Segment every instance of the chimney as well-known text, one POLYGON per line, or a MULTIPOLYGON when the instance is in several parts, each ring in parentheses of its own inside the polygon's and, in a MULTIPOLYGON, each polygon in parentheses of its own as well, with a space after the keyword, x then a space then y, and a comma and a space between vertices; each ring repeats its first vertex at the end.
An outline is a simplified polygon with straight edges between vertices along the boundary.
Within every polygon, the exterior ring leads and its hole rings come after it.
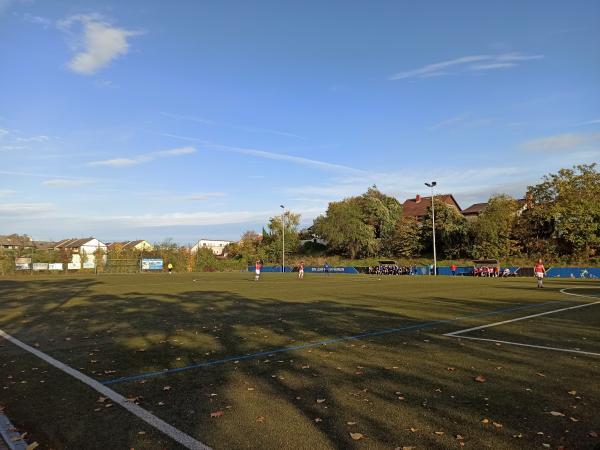
POLYGON ((421 201, 421 196, 417 194, 415 200, 416 203, 420 203, 421 201))

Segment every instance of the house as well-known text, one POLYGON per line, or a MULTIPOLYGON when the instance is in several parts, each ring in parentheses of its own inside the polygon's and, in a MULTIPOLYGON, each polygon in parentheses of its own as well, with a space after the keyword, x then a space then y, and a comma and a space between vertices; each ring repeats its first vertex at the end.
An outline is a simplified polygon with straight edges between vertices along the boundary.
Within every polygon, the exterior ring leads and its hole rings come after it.
POLYGON ((40 250, 45 251, 54 249, 57 243, 58 242, 50 241, 34 241, 34 245, 36 250, 40 250))
POLYGON ((107 245, 92 237, 78 239, 77 238, 69 239, 65 239, 56 243, 53 249, 66 253, 71 256, 71 262, 75 264, 90 263, 96 263, 95 253, 98 251, 102 252, 103 256, 103 261, 106 261, 106 257, 107 245))
POLYGON ((215 255, 219 256, 223 256, 225 247, 229 244, 234 243, 236 241, 222 240, 201 239, 190 249, 191 253, 196 253, 201 248, 207 248, 211 250, 215 255))
MULTIPOLYGON (((412 217, 420 219, 426 216, 428 208, 431 206, 431 197, 422 197, 418 195, 413 199, 408 199, 402 204, 404 217, 412 217)), ((451 206, 457 209, 457 211, 461 212, 461 208, 455 199, 452 194, 444 194, 440 195, 436 195, 435 199, 451 206)))
POLYGON ((12 235, 0 235, 0 248, 5 249, 28 249, 33 247, 33 243, 30 237, 26 235, 10 234, 12 235))
POLYGON ((473 221, 474 220, 485 210, 488 205, 487 201, 484 203, 477 203, 470 206, 466 209, 462 211, 463 216, 469 221, 473 221))
POLYGON ((138 252, 147 251, 151 251, 155 248, 151 244, 144 240, 136 240, 132 241, 127 241, 107 243, 107 247, 108 251, 119 249, 122 251, 140 251, 138 252))

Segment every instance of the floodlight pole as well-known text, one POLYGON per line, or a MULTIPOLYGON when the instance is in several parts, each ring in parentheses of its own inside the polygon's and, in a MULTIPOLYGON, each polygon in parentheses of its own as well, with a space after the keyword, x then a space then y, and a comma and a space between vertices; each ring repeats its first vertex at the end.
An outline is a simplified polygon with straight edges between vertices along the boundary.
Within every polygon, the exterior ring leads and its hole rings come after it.
POLYGON ((437 274, 437 265, 436 244, 435 221, 435 217, 434 194, 434 188, 437 184, 437 182, 433 181, 430 183, 425 183, 425 185, 431 188, 431 195, 432 217, 432 221, 433 243, 433 253, 434 267, 434 271, 433 275, 436 276, 437 274))
POLYGON ((285 206, 283 205, 279 205, 282 209, 282 221, 281 219, 282 225, 282 272, 284 275, 285 271, 285 206))

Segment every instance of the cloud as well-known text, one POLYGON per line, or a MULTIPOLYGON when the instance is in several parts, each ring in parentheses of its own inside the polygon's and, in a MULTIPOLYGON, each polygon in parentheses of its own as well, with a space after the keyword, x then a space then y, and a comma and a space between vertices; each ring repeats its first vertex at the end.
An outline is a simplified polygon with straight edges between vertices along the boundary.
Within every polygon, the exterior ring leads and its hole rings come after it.
POLYGON ((584 126, 582 125, 591 125, 600 124, 600 119, 594 119, 596 120, 592 120, 585 122, 584 122, 578 125, 584 126))
POLYGON ((462 72, 501 69, 517 66, 519 62, 539 59, 543 58, 543 55, 528 55, 515 52, 496 55, 473 55, 465 56, 454 59, 431 64, 415 69, 396 73, 390 76, 388 80, 400 80, 414 78, 421 78, 443 76, 462 72))
POLYGON ((161 115, 177 120, 183 120, 215 126, 222 126, 242 131, 258 133, 265 133, 301 139, 306 139, 305 137, 286 131, 275 130, 271 129, 242 125, 237 125, 226 123, 218 122, 208 119, 193 116, 174 114, 165 112, 161 112, 161 115))
POLYGON ((14 194, 17 192, 14 190, 7 189, 4 189, 0 190, 0 197, 6 197, 14 194))
POLYGON ((0 139, 1 139, 9 134, 10 134, 9 130, 0 128, 0 139))
POLYGON ((34 216, 49 212, 55 209, 55 205, 51 203, 0 203, 0 217, 34 216))
POLYGON ((461 123, 462 123, 471 115, 467 113, 446 119, 443 120, 427 128, 429 130, 434 130, 447 127, 461 123))
POLYGON ((198 138, 165 133, 159 133, 160 135, 177 139, 201 143, 205 147, 220 151, 242 154, 256 157, 266 159, 285 161, 291 162, 295 164, 317 168, 323 170, 337 172, 348 172, 361 173, 362 170, 342 165, 316 160, 305 158, 258 149, 231 146, 213 143, 198 138))
POLYGON ((40 136, 22 137, 17 137, 16 140, 18 142, 46 142, 50 140, 50 137, 45 135, 38 135, 40 136))
POLYGON ((363 171, 347 166, 311 159, 256 149, 215 144, 205 144, 206 147, 222 151, 235 153, 257 157, 265 159, 284 161, 290 162, 294 164, 316 168, 327 171, 342 172, 350 172, 359 173, 363 171))
POLYGON ((203 201, 208 200, 214 198, 219 198, 224 197, 227 195, 225 193, 221 192, 209 192, 207 193, 203 193, 193 194, 189 196, 186 197, 187 200, 199 201, 203 201))
POLYGON ((42 181, 42 185, 51 187, 68 188, 73 187, 77 187, 88 184, 92 181, 89 180, 77 179, 70 179, 58 178, 57 179, 53 179, 42 181))
POLYGON ((576 150, 583 150, 586 145, 600 142, 600 134, 568 133, 533 139, 520 143, 520 148, 526 151, 543 152, 557 152, 565 150, 575 151, 576 150))
POLYGON ((128 157, 124 157, 90 162, 86 165, 91 167, 98 166, 105 166, 119 168, 137 165, 149 162, 159 158, 171 157, 192 154, 196 152, 196 148, 189 146, 163 150, 137 156, 132 158, 128 157))
POLYGON ((78 15, 72 16, 59 22, 59 28, 67 33, 72 34, 73 25, 80 24, 83 29, 75 38, 75 46, 78 51, 68 63, 69 69, 79 74, 86 75, 91 75, 110 64, 114 60, 127 54, 129 50, 129 38, 142 34, 141 32, 123 29, 111 26, 101 15, 96 14, 78 15))

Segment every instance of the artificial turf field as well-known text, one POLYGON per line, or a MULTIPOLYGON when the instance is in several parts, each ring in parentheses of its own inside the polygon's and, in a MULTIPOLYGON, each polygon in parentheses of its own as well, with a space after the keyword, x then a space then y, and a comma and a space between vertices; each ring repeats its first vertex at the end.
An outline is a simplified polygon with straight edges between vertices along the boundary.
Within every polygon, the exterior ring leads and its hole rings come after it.
MULTIPOLYGON (((23 277, 0 280, 0 330, 102 383, 189 436, 215 449, 263 449, 530 448, 596 448, 600 439, 600 304, 488 327, 452 337, 445 333, 600 301, 600 283, 589 280, 546 280, 546 289, 536 289, 534 279, 496 279, 436 277, 389 277, 309 274, 301 281, 293 274, 265 274, 255 283, 251 273, 220 274, 108 275, 93 277, 23 277), (585 352, 567 352, 465 338, 474 337, 585 352)), ((173 449, 186 448, 78 380, 0 337, 0 405, 16 426, 43 449, 173 449)))

